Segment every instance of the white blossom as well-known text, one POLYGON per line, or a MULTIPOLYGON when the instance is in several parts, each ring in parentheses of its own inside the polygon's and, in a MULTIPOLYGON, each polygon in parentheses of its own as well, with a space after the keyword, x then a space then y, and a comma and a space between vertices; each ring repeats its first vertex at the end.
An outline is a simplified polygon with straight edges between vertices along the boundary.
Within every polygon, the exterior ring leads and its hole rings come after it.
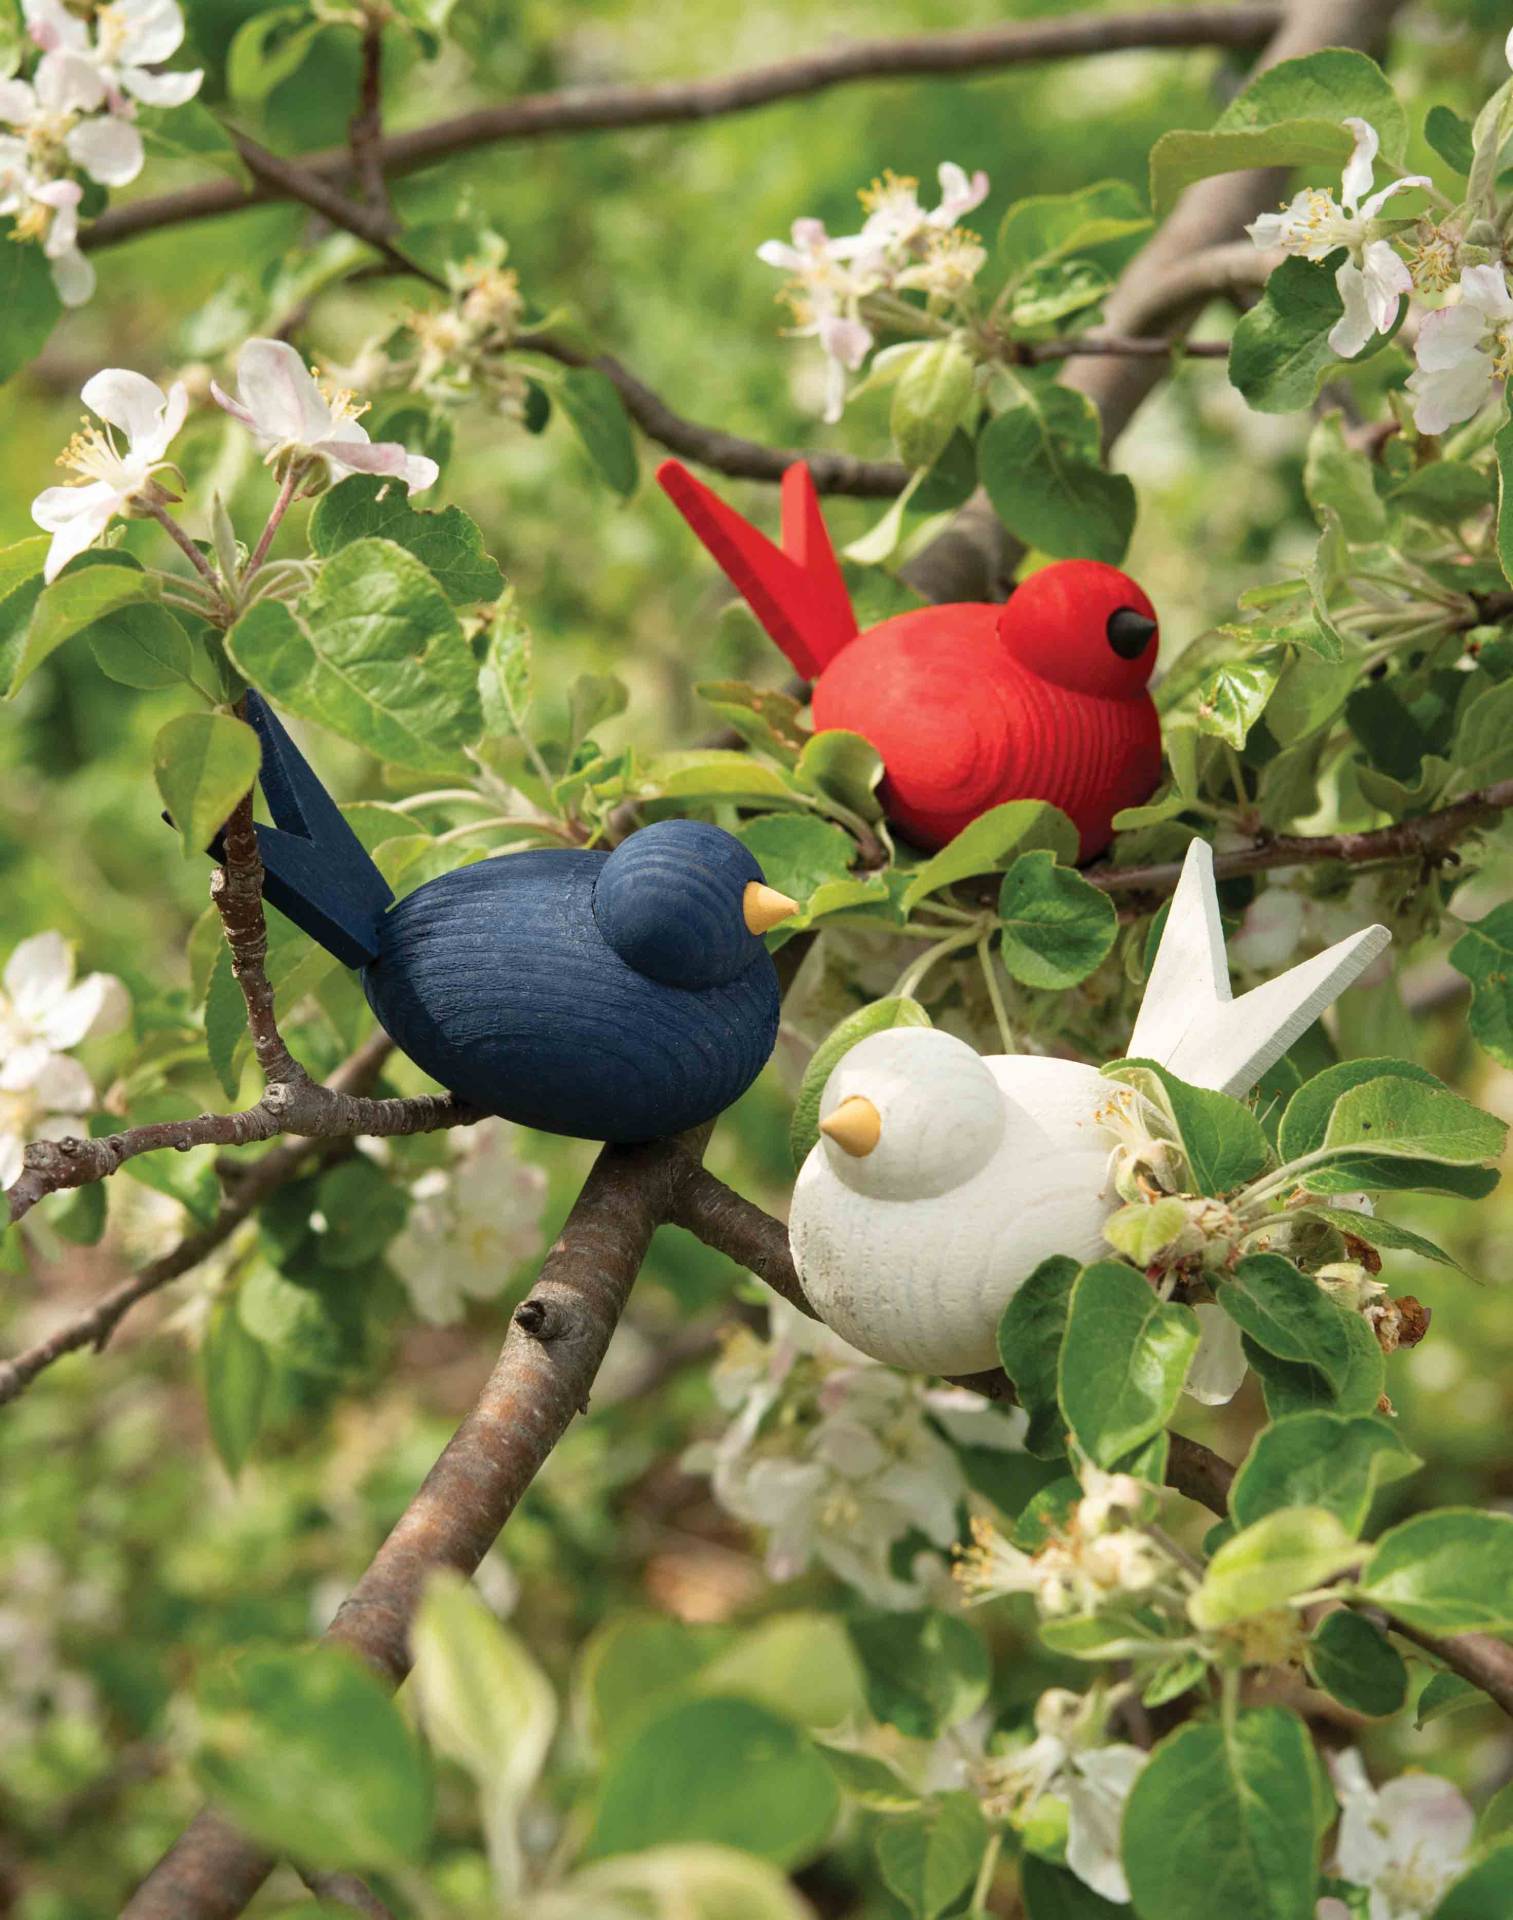
POLYGON ((55 1138, 84 1132, 83 1114, 94 1104, 94 1090, 88 1074, 67 1052, 88 1038, 108 1036, 122 1029, 130 1008, 124 987, 117 978, 97 972, 76 983, 73 949, 59 932, 44 932, 22 942, 12 954, 0 979, 0 1190, 12 1184, 22 1171, 24 1147, 30 1138, 55 1138))
POLYGON ((1489 396, 1494 378, 1506 378, 1513 367, 1513 304, 1502 265, 1491 264, 1462 268, 1457 301, 1425 316, 1416 341, 1416 369, 1406 382, 1414 401, 1414 421, 1421 433, 1436 435, 1474 416, 1489 396))
POLYGON ((70 560, 92 544, 116 517, 130 512, 151 484, 153 474, 169 464, 166 455, 185 418, 188 405, 187 388, 177 381, 166 395, 153 381, 131 370, 109 369, 93 376, 82 389, 81 399, 105 424, 103 430, 87 421, 65 450, 58 463, 79 476, 77 481, 43 490, 32 502, 32 520, 53 536, 44 568, 44 579, 50 583, 70 560), (125 436, 124 448, 113 428, 125 436))
POLYGON ((355 471, 401 479, 409 491, 425 490, 437 480, 440 468, 428 457, 410 454, 399 442, 373 443, 357 418, 367 407, 348 391, 324 392, 293 346, 278 340, 252 339, 243 346, 237 364, 237 393, 234 397, 212 382, 212 392, 218 404, 249 429, 264 448, 268 465, 284 459, 323 461, 333 481, 355 471))
POLYGON ((860 301, 884 284, 883 262, 875 250, 863 246, 859 237, 837 238, 829 235, 822 220, 805 218, 794 221, 790 242, 768 241, 758 248, 758 259, 792 276, 782 295, 794 314, 793 336, 816 338, 827 361, 827 379, 824 419, 839 420, 846 396, 847 375, 861 366, 875 338, 860 316, 860 301))
POLYGON ((1164 1552, 1140 1527, 1129 1524, 1146 1499, 1140 1483, 1128 1474, 1109 1474, 1085 1462, 1081 1470, 1083 1496, 1032 1552, 1016 1546, 980 1515, 973 1518, 971 1547, 959 1555, 955 1572, 960 1584, 975 1602, 1021 1593, 1032 1595, 1041 1614, 1048 1616, 1097 1612, 1132 1596, 1147 1594, 1167 1580, 1172 1568, 1164 1552))
POLYGON ((47 179, 34 176, 16 151, 18 145, 0 136, 0 214, 13 218, 13 239, 40 241, 51 268, 54 284, 60 301, 68 307, 83 305, 92 295, 96 282, 95 270, 77 245, 78 209, 83 190, 75 180, 64 178, 47 179))
POLYGON ((460 1319, 470 1299, 495 1298, 508 1283, 519 1265, 539 1249, 547 1183, 544 1170, 519 1158, 519 1129, 501 1120, 487 1120, 470 1129, 451 1168, 429 1170, 412 1185, 410 1218, 389 1249, 388 1260, 403 1282, 416 1313, 435 1325, 460 1319))
POLYGON ((1018 1752, 985 1762, 977 1777, 990 1811, 1023 1822, 1047 1794, 1063 1799, 1067 1805, 1066 1864, 1073 1874, 1105 1899, 1120 1905, 1129 1902, 1130 1892, 1120 1856, 1120 1835, 1125 1803, 1150 1755, 1123 1743, 1100 1744, 1104 1710, 1095 1697, 1084 1698, 1061 1689, 1050 1689, 1040 1697, 1035 1710, 1036 1740, 1018 1752))
POLYGON ((49 54, 62 52, 89 66, 97 76, 101 97, 116 116, 130 116, 133 99, 147 105, 167 108, 183 105, 198 92, 203 76, 200 70, 167 73, 152 71, 176 53, 185 38, 184 16, 176 0, 112 0, 96 9, 92 23, 72 12, 59 0, 23 0, 23 10, 32 40, 49 54))
POLYGON ((1262 215, 1246 229, 1259 249, 1277 249, 1317 263, 1342 246, 1349 254, 1334 276, 1345 311, 1328 336, 1330 347, 1344 359, 1357 355, 1374 335, 1388 333, 1395 322, 1401 298, 1412 290, 1410 270, 1376 223, 1387 200, 1407 188, 1431 185, 1426 176, 1404 176, 1371 194, 1374 164, 1380 144, 1376 130, 1362 118, 1346 117, 1343 123, 1354 135, 1354 149, 1344 169, 1339 202, 1328 189, 1303 188, 1283 211, 1262 215))
POLYGON ((1199 1340, 1184 1383, 1184 1391, 1192 1398, 1205 1405, 1222 1405, 1231 1400, 1244 1382, 1248 1364, 1243 1349, 1241 1328, 1217 1303, 1203 1302, 1194 1307, 1200 1326, 1199 1340))
POLYGON ((106 100, 106 87, 94 65, 74 52, 57 51, 44 54, 31 81, 16 77, 0 80, 0 121, 16 131, 0 139, 4 165, 22 164, 43 180, 53 176, 69 162, 103 185, 127 185, 142 170, 143 152, 140 136, 128 121, 97 113, 106 100))
POLYGON ((918 179, 887 172, 859 195, 867 217, 858 238, 862 245, 896 258, 923 246, 931 235, 949 230, 985 200, 990 189, 988 174, 980 169, 970 176, 955 162, 943 162, 937 170, 941 196, 939 206, 927 212, 918 199, 918 179))
MULTIPOLYGON (((1427 1920, 1468 1862, 1476 1817, 1453 1784, 1435 1775, 1409 1772, 1378 1789, 1371 1787, 1359 1754, 1350 1749, 1329 1761, 1342 1811, 1336 1845, 1335 1868, 1340 1877, 1369 1892, 1368 1920, 1427 1920)), ((1326 1898, 1318 1903, 1318 1920, 1349 1920, 1349 1910, 1341 1900, 1326 1898)))

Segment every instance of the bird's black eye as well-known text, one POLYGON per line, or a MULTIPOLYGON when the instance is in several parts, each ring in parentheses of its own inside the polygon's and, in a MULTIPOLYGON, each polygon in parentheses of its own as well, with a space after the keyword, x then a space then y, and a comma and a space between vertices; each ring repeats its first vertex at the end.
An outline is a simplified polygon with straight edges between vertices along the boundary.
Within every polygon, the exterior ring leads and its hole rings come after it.
POLYGON ((1111 614, 1106 624, 1106 636, 1113 650, 1124 660, 1134 660, 1143 652, 1157 625, 1156 621, 1132 608, 1122 607, 1111 614))

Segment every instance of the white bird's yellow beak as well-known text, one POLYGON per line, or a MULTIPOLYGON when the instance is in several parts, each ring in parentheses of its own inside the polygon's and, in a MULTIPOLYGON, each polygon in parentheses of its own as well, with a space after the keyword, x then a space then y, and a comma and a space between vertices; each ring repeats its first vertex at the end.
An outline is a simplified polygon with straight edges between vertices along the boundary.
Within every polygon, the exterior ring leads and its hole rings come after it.
POLYGON ((759 881, 752 881, 746 885, 743 897, 743 913, 746 926, 753 935, 761 935, 799 910, 799 903, 777 890, 759 881))
POLYGON ((870 1154, 878 1145, 882 1129, 881 1115, 873 1102, 863 1096, 853 1096, 846 1099, 819 1123, 819 1130, 852 1157, 861 1158, 870 1154))

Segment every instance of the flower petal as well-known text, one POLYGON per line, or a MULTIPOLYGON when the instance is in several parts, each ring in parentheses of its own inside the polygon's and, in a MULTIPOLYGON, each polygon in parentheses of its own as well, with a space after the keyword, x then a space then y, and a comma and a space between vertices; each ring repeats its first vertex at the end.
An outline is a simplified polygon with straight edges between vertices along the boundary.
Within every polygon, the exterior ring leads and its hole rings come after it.
POLYGON ((161 388, 146 376, 129 369, 107 369, 91 377, 80 392, 85 405, 102 419, 125 432, 135 451, 139 441, 149 441, 159 434, 168 402, 161 388))
POLYGON ((70 561, 90 546, 105 530, 121 505, 114 489, 107 482, 97 482, 81 488, 59 487, 47 489, 32 502, 33 522, 54 535, 43 569, 45 583, 50 584, 70 561))
POLYGON ((131 67, 123 70, 120 77, 123 88, 144 104, 166 108, 183 106, 199 92, 203 79, 203 70, 154 73, 140 67, 131 67))
POLYGON ((84 20, 72 13, 58 0, 22 0, 23 12, 31 38, 36 45, 46 50, 57 48, 85 50, 89 43, 89 30, 84 20))
POLYGON ((1412 292, 1412 279, 1408 267, 1388 241, 1381 239, 1368 243, 1363 252, 1362 263, 1364 291, 1374 330, 1382 334, 1389 332, 1395 322, 1401 299, 1412 292))
POLYGON ((35 117, 37 106, 35 91, 28 82, 18 79, 0 79, 0 122, 10 125, 24 127, 35 117))
POLYGON ((237 370, 239 398, 252 417, 256 431, 273 443, 285 442, 309 448, 330 435, 333 423, 330 409, 300 354, 286 342, 268 339, 249 340, 240 353, 237 370))
POLYGON ((1470 304, 1491 320, 1501 322, 1513 317, 1513 297, 1509 293, 1505 274, 1501 264, 1486 264, 1462 269, 1460 283, 1461 304, 1470 304))
POLYGON ((1426 434, 1439 434, 1475 416, 1491 393, 1494 367, 1489 356, 1476 352, 1460 362, 1439 370, 1420 367, 1405 383, 1414 400, 1414 420, 1419 432, 1426 434))
POLYGON ((1148 1757, 1134 1747, 1114 1746, 1075 1755, 1065 1781, 1068 1805, 1067 1864, 1072 1873, 1102 1897, 1117 1904, 1129 1903, 1130 1891, 1120 1857, 1120 1834, 1124 1805, 1148 1757))
POLYGON ((94 1087, 85 1069, 68 1055, 55 1053, 48 1056, 42 1069, 33 1082, 33 1091, 37 1100, 48 1112, 74 1114, 86 1110, 94 1104, 94 1087))
POLYGON ((87 1038, 106 1036, 120 1031, 129 1016, 129 999, 120 981, 113 976, 97 972, 91 974, 57 1000, 37 1021, 38 1034, 53 1048, 61 1051, 75 1046, 87 1038))
POLYGON ((1354 148, 1342 174, 1341 195, 1344 206, 1352 210, 1356 209, 1362 194, 1370 191, 1373 178, 1373 164, 1380 146, 1378 132, 1364 119, 1348 115, 1342 122, 1354 137, 1354 148))
POLYGON ((1375 332, 1366 291, 1365 277, 1359 267, 1347 259, 1338 269, 1335 276, 1335 283, 1345 310, 1327 336, 1329 347, 1344 359, 1351 359, 1366 346, 1375 332))
POLYGON ((1438 1867, 1447 1879, 1461 1867, 1470 1848, 1476 1818, 1470 1806, 1451 1782, 1435 1774, 1408 1773, 1383 1785, 1377 1796, 1377 1815, 1391 1831, 1393 1853, 1402 1861, 1416 1854, 1421 1865, 1438 1867))
POLYGON ((156 65, 170 58, 183 42, 185 31, 183 14, 175 0, 114 0, 113 11, 126 28, 123 45, 122 67, 156 65))
POLYGON ((1240 1327, 1219 1305, 1210 1302, 1197 1305, 1194 1310, 1200 1321, 1200 1338, 1187 1374, 1184 1391, 1204 1406, 1228 1404, 1243 1383, 1247 1369, 1240 1327))
POLYGON ((7 1129, 0 1131, 0 1191, 10 1187, 20 1176, 24 1168, 24 1142, 22 1136, 7 1129))
POLYGON ((1395 195, 1410 188, 1431 187, 1433 183, 1429 176, 1407 175, 1393 181, 1365 201, 1360 209, 1362 219, 1372 219, 1378 215, 1383 205, 1395 195))
POLYGON ((106 115, 79 122, 66 136, 65 145, 70 158, 98 183, 109 186, 122 186, 134 180, 143 168, 145 157, 141 135, 130 122, 112 115, 106 115))
POLYGON ((36 71, 35 82, 38 105, 47 114, 92 113, 102 105, 106 94, 105 83, 94 63, 79 53, 63 51, 45 53, 36 71))
POLYGON ((72 947, 60 931, 50 930, 24 939, 14 950, 4 970, 3 986, 18 1015, 28 1023, 34 1021, 69 990, 73 981, 75 965, 72 947))

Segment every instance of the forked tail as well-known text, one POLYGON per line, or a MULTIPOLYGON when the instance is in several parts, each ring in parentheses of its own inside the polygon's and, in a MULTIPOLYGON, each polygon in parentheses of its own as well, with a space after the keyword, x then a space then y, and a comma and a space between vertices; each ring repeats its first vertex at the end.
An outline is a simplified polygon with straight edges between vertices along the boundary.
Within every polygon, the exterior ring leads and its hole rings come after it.
POLYGON ((256 831, 265 873, 265 898, 339 960, 356 969, 377 957, 379 923, 393 900, 392 891, 328 793, 265 701, 253 690, 246 695, 245 716, 258 735, 262 746, 261 786, 276 826, 258 825, 256 831))
POLYGON ((1128 1049, 1128 1058, 1154 1060, 1188 1083, 1238 1096, 1246 1093, 1343 990, 1359 977, 1390 941, 1390 930, 1380 925, 1368 927, 1233 1000, 1213 870, 1213 853, 1207 842, 1195 839, 1189 847, 1128 1049))
POLYGON ((658 481, 700 540, 754 612, 766 631, 803 677, 812 681, 857 633, 856 616, 823 519, 811 474, 802 462, 787 467, 782 480, 781 549, 676 461, 667 459, 657 470, 658 481))

